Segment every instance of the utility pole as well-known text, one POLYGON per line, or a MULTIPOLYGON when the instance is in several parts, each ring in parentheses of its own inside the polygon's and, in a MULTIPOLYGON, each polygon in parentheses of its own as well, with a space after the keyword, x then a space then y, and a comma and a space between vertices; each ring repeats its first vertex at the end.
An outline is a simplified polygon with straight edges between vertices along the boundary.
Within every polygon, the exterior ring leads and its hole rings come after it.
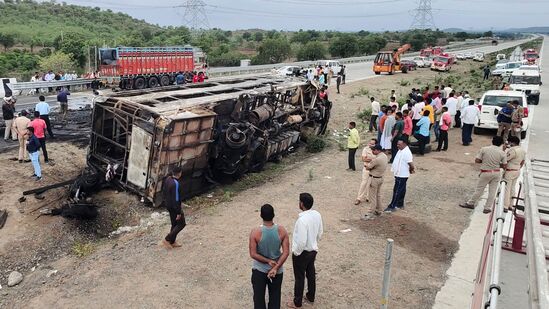
POLYGON ((210 28, 208 19, 205 8, 208 5, 202 0, 186 0, 182 6, 185 10, 183 18, 184 25, 188 27, 191 31, 196 32, 210 28))
POLYGON ((436 29, 433 17, 431 4, 431 0, 419 0, 417 8, 413 10, 414 14, 414 19, 410 28, 411 29, 436 29))

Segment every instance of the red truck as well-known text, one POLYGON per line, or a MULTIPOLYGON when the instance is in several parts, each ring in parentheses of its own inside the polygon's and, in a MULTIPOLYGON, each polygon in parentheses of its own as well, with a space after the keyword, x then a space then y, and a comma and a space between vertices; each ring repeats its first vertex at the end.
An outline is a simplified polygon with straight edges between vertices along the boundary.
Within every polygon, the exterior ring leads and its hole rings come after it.
POLYGON ((167 86, 173 84, 179 72, 184 72, 202 71, 204 68, 204 58, 202 52, 192 47, 184 46, 186 47, 128 47, 106 48, 99 49, 100 67, 100 73, 102 77, 119 79, 120 88, 125 89, 134 89, 153 88, 159 86, 167 86))
POLYGON ((453 55, 446 53, 442 53, 433 58, 433 62, 431 66, 431 70, 442 71, 450 71, 451 67, 455 63, 455 59, 453 55))
POLYGON ((420 50, 420 56, 423 57, 433 57, 443 53, 444 52, 444 48, 439 46, 434 46, 436 47, 430 47, 423 49, 420 50))
POLYGON ((536 62, 539 57, 539 56, 538 52, 534 49, 528 49, 524 52, 523 56, 524 58, 528 63, 529 64, 536 64, 536 62))

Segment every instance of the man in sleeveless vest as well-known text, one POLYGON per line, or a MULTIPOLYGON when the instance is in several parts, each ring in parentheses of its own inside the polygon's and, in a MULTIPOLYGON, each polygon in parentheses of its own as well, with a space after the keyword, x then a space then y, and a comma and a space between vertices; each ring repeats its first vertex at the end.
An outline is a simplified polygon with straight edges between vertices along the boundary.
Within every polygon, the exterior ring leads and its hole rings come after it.
POLYGON ((279 309, 281 301, 281 288, 283 277, 283 265, 289 255, 289 237, 287 232, 284 227, 273 222, 274 215, 274 209, 270 204, 266 204, 261 207, 260 215, 263 221, 261 226, 253 229, 250 234, 249 243, 249 249, 250 255, 253 260, 251 281, 253 290, 254 309, 279 309), (268 288, 269 298, 268 306, 266 306, 265 295, 266 288, 268 288))

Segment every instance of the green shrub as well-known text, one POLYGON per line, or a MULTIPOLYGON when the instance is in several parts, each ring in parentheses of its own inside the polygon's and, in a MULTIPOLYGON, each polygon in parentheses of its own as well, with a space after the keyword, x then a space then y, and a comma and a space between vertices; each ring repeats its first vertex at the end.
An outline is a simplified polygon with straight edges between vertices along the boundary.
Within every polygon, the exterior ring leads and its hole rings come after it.
POLYGON ((371 116, 372 112, 371 108, 366 108, 358 113, 357 116, 360 120, 365 121, 369 121, 369 120, 371 116))
POLYGON ((326 143, 325 139, 319 136, 313 135, 312 135, 307 138, 307 144, 306 148, 307 152, 312 153, 317 153, 322 151, 326 147, 326 143))

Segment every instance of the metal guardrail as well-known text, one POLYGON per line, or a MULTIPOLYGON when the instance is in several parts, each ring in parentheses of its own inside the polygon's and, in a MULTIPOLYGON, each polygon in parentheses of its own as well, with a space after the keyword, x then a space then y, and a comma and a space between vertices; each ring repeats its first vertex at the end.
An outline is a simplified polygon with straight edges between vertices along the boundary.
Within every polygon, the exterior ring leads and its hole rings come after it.
POLYGON ((530 308, 541 309, 549 308, 549 282, 547 272, 546 253, 542 239, 542 233, 533 172, 531 163, 529 159, 526 160, 526 170, 524 175, 525 195, 525 213, 526 235, 529 276, 529 304, 530 308))
POLYGON ((505 214, 503 210, 505 199, 505 193, 507 182, 504 180, 499 183, 499 191, 498 200, 494 208, 495 213, 494 226, 494 237, 493 241, 491 271, 490 286, 488 287, 489 295, 485 308, 496 309, 498 304, 498 298, 501 293, 501 289, 499 285, 499 280, 500 268, 502 245, 503 229, 505 218, 505 214))
POLYGON ((91 84, 93 81, 93 79, 75 79, 77 80, 63 81, 49 81, 27 82, 19 82, 12 84, 8 84, 10 88, 14 91, 19 91, 31 89, 44 88, 53 88, 67 86, 73 86, 91 84))

